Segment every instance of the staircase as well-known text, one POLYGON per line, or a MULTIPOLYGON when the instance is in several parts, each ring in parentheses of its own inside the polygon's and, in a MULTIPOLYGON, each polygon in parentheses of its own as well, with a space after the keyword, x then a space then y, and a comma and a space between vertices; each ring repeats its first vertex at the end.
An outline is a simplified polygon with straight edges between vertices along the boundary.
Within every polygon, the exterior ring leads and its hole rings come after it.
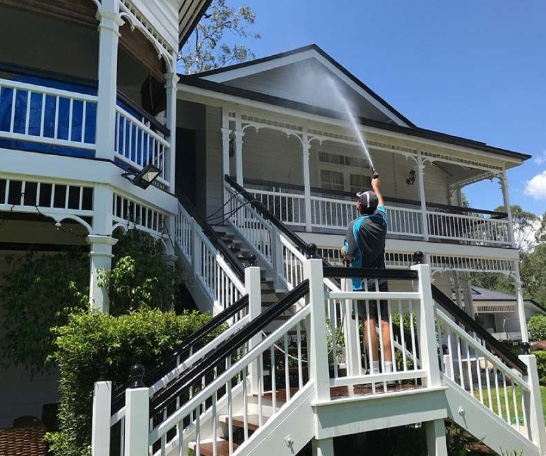
POLYGON ((515 358, 480 327, 430 284, 430 272, 427 265, 412 266, 410 270, 361 270, 325 267, 320 260, 307 260, 298 241, 262 214, 260 208, 248 203, 240 187, 232 192, 229 225, 206 235, 186 213, 177 224, 177 243, 186 265, 192 267, 195 293, 221 316, 237 303, 240 307, 225 319, 233 324, 219 339, 183 360, 151 387, 126 389, 125 405, 111 417, 108 382, 98 382, 95 393, 95 423, 108 423, 95 431, 95 456, 104 456, 98 449, 113 425, 123 424, 124 439, 119 454, 137 456, 154 455, 295 455, 312 440, 324 455, 333 455, 332 438, 384 428, 423 423, 427 430, 430 454, 446 454, 442 420, 451 419, 500 454, 542 455, 546 449, 543 415, 534 357, 525 355, 515 358), (353 300, 363 295, 336 284, 350 283, 352 275, 377 280, 384 278, 397 283, 396 292, 368 292, 367 299, 387 299, 391 324, 405 328, 396 335, 392 348, 396 366, 393 372, 372 373, 365 366, 359 331, 360 320, 351 318, 353 300), (255 255, 259 266, 240 268, 233 259, 255 255), (344 341, 339 347, 331 337, 340 330, 344 341))

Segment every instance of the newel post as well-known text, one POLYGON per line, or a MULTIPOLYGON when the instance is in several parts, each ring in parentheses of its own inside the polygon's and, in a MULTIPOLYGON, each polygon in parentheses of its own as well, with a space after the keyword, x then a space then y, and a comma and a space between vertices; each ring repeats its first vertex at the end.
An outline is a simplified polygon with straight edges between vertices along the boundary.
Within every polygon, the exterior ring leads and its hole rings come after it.
POLYGON ((124 456, 149 456, 149 443, 148 439, 149 433, 149 390, 144 385, 143 381, 144 371, 144 367, 138 363, 130 367, 130 384, 126 391, 125 445, 124 456))
POLYGON ((309 375, 311 380, 315 382, 315 401, 320 402, 330 400, 329 370, 328 361, 325 302, 323 278, 322 260, 318 259, 309 259, 304 262, 304 277, 309 280, 309 293, 307 297, 307 301, 311 307, 310 320, 310 334, 308 335, 309 351, 309 375))
MULTIPOLYGON (((261 311, 261 291, 260 268, 255 266, 245 268, 245 288, 249 297, 248 312, 249 320, 252 321, 260 315, 261 311)), ((250 390, 251 394, 258 394, 258 367, 259 357, 250 365, 250 375, 251 381, 250 390)), ((261 335, 256 335, 249 340, 249 352, 261 342, 261 335)))
POLYGON ((426 387, 441 387, 440 369, 439 367, 435 328, 436 328, 435 321, 434 303, 432 295, 429 265, 425 264, 411 265, 411 269, 418 272, 417 287, 416 291, 420 294, 420 298, 418 320, 419 340, 420 354, 422 367, 426 372, 426 387))
POLYGON ((99 381, 94 384, 93 402, 92 431, 91 445, 92 449, 92 456, 110 456, 110 428, 111 405, 112 385, 112 381, 99 381))
POLYGON ((526 416, 526 422, 528 423, 531 439, 540 449, 540 454, 544 454, 546 447, 546 436, 545 425, 538 374, 536 358, 534 355, 526 354, 518 356, 527 366, 527 374, 524 378, 528 383, 530 387, 530 392, 522 390, 526 416))

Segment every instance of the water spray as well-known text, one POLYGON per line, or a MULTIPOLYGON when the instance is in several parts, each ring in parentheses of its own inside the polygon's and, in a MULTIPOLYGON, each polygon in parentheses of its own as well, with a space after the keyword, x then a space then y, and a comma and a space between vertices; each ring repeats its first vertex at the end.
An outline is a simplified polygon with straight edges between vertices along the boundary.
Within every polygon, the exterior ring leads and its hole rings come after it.
POLYGON ((374 165, 365 140, 363 136, 360 128, 351 110, 347 100, 341 93, 336 83, 332 77, 328 77, 329 82, 338 97, 344 106, 345 112, 347 118, 350 122, 355 133, 361 146, 366 158, 369 163, 372 170, 373 175, 377 174, 379 178, 379 174, 376 173, 374 165))

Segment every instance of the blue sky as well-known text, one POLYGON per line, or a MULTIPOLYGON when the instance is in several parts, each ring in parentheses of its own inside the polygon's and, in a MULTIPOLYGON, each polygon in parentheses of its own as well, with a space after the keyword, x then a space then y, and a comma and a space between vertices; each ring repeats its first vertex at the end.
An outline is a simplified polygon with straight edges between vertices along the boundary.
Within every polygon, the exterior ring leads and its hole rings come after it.
MULTIPOLYGON (((524 165, 508 173, 511 202, 539 215, 546 213, 546 2, 542 0, 461 0, 453 1, 415 0, 228 0, 228 4, 235 6, 248 5, 256 12, 257 18, 252 30, 261 34, 262 39, 245 41, 258 58, 310 44, 316 44, 418 126, 485 142, 491 145, 532 155, 524 165)), ((476 186, 466 192, 472 207, 492 209, 503 202, 497 180, 476 186)))

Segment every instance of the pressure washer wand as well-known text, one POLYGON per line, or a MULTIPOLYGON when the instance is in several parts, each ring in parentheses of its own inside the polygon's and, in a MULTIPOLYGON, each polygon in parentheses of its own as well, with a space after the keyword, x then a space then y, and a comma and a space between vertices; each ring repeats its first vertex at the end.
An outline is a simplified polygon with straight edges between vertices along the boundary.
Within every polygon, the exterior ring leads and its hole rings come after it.
POLYGON ((372 169, 372 179, 375 179, 380 177, 379 173, 375 170, 377 169, 372 169))

